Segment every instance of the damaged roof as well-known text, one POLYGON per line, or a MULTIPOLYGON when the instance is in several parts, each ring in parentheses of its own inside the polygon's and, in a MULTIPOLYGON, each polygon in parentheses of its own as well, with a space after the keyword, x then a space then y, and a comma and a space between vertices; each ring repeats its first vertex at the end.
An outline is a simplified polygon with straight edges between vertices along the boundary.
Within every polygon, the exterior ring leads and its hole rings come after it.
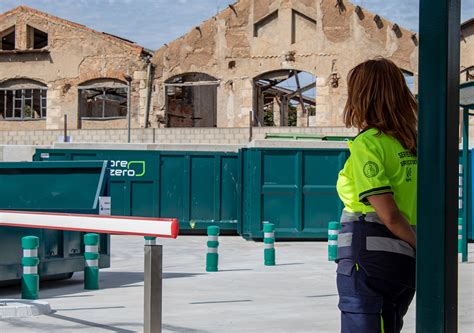
POLYGON ((87 32, 94 34, 98 37, 102 38, 106 40, 126 46, 138 53, 143 53, 147 55, 152 55, 153 51, 146 49, 142 46, 139 45, 134 42, 127 39, 104 32, 102 32, 92 29, 81 24, 66 20, 30 7, 22 5, 15 8, 0 15, 0 23, 4 18, 16 15, 20 13, 27 13, 39 16, 49 21, 55 22, 71 28, 80 29, 87 32))

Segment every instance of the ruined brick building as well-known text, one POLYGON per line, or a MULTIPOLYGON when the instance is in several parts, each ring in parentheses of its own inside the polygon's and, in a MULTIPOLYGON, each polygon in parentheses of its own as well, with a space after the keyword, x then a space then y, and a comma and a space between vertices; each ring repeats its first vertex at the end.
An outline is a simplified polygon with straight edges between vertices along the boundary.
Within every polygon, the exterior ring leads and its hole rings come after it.
POLYGON ((323 0, 241 0, 194 29, 184 36, 161 48, 154 54, 157 114, 165 119, 168 125, 180 124, 200 126, 237 127, 248 126, 250 111, 254 111, 253 124, 261 125, 289 126, 289 107, 296 109, 296 126, 336 126, 341 124, 340 114, 345 101, 345 78, 349 69, 361 61, 380 55, 391 59, 408 74, 415 74, 417 66, 417 40, 415 35, 399 26, 346 1, 323 0), (305 72, 306 83, 299 82, 305 72), (313 96, 303 93, 312 90, 313 96), (287 89, 288 85, 297 89, 287 89), (284 84, 291 80, 292 84, 284 84))
POLYGON ((133 105, 133 126, 139 126, 139 114, 145 114, 147 95, 150 91, 151 76, 146 76, 152 54, 132 42, 110 35, 98 32, 81 25, 67 21, 27 7, 22 6, 0 15, 0 129, 55 129, 62 128, 64 121, 64 115, 68 115, 68 127, 73 128, 126 128, 128 81, 131 86, 131 105, 133 105))
MULTIPOLYGON (((0 129, 60 129, 67 114, 69 128, 126 128, 129 107, 132 127, 247 127, 251 124, 255 126, 341 126, 341 114, 346 98, 346 76, 350 68, 363 60, 381 55, 393 60, 417 86, 417 35, 346 0, 240 0, 179 38, 152 52, 132 42, 22 6, 0 15, 0 129)), ((463 24, 462 72, 465 77, 473 76, 474 56, 473 51, 474 20, 463 24)))

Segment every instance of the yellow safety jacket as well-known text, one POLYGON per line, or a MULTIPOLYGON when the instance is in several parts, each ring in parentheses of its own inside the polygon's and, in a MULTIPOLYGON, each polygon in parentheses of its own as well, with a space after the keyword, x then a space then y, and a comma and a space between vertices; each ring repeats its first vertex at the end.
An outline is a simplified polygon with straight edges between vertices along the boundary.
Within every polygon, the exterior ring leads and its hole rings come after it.
POLYGON ((337 183, 337 191, 345 206, 344 211, 351 213, 366 213, 375 211, 366 198, 376 194, 392 193, 395 201, 399 209, 411 225, 416 225, 416 199, 417 177, 417 158, 409 151, 403 147, 397 139, 381 133, 376 129, 371 128, 358 135, 353 141, 349 141, 350 157, 346 162, 344 168, 340 171, 337 183))

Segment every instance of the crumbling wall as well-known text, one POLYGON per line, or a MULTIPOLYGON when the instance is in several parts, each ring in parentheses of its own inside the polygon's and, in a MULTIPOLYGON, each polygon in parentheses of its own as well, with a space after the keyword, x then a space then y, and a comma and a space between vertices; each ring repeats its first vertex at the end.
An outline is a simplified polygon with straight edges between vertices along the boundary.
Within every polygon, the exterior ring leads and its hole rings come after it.
POLYGON ((461 82, 469 81, 474 80, 474 19, 471 20, 462 25, 461 44, 461 82))
MULTIPOLYGON (((341 126, 341 114, 345 101, 347 72, 360 61, 380 55, 390 58, 402 68, 417 75, 416 37, 410 32, 345 0, 240 0, 179 38, 157 50, 152 60, 154 77, 150 121, 152 127, 166 127, 166 105, 165 82, 174 76, 198 72, 214 77, 218 81, 217 96, 217 127, 247 127, 250 122, 250 112, 255 109, 254 79, 261 74, 281 69, 309 72, 316 77, 316 115, 310 119, 310 126, 341 126)), ((63 116, 67 114, 69 128, 126 127, 126 119, 101 121, 87 120, 79 121, 78 87, 88 81, 100 78, 109 78, 124 81, 127 74, 132 79, 132 127, 144 127, 145 123, 148 92, 147 60, 143 48, 113 36, 102 34, 82 26, 24 7, 19 8, 0 16, 0 32, 16 23, 18 48, 27 48, 28 25, 49 33, 49 45, 45 50, 26 53, 0 53, 0 78, 30 78, 45 83, 48 88, 47 119, 20 125, 24 127, 58 129, 63 127, 63 116)), ((210 101, 199 100, 200 105, 211 105, 210 101)), ((11 126, 12 122, 1 122, 0 126, 11 126)))
MULTIPOLYGON (((154 119, 161 119, 165 114, 163 83, 167 78, 197 69, 220 80, 217 103, 217 127, 248 127, 250 111, 255 110, 253 79, 263 73, 280 69, 297 70, 311 73, 317 78, 316 115, 310 119, 310 126, 342 126, 341 114, 346 100, 346 77, 349 70, 361 61, 381 55, 393 60, 401 68, 416 75, 417 62, 416 51, 417 45, 410 32, 364 9, 360 9, 345 0, 339 2, 344 6, 336 6, 336 0, 241 0, 202 24, 200 28, 202 35, 197 28, 155 52, 153 63, 156 67, 155 87, 157 91, 154 101, 154 119)), ((160 126, 156 120, 153 126, 160 126)))
POLYGON ((26 33, 27 25, 48 33, 48 45, 45 49, 26 52, 15 52, 5 53, 0 51, 0 79, 30 78, 45 83, 48 89, 47 94, 47 120, 35 121, 0 122, 0 128, 23 127, 38 129, 44 128, 53 129, 63 128, 64 115, 68 116, 68 128, 126 127, 126 121, 102 121, 98 122, 90 121, 80 121, 78 101, 78 85, 91 79, 106 78, 125 80, 124 75, 130 75, 132 79, 132 123, 134 127, 143 126, 145 107, 144 97, 146 96, 146 62, 143 55, 143 48, 113 36, 103 34, 80 25, 57 18, 27 7, 18 7, 17 9, 0 16, 0 31, 12 25, 16 25, 17 35, 17 42, 16 49, 27 50, 26 33))

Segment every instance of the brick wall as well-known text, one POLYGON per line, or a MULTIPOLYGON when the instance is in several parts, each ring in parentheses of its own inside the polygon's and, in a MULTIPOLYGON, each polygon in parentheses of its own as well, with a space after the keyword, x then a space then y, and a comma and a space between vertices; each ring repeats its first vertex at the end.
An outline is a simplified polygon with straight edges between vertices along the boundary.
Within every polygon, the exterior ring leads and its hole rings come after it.
MULTIPOLYGON (((184 144, 223 144, 246 145, 249 141, 249 128, 164 128, 160 129, 131 129, 131 143, 184 144)), ((26 131, 0 131, 0 145, 50 145, 58 141, 63 134, 63 130, 38 130, 26 131)), ((82 130, 69 130, 67 135, 72 137, 72 141, 76 143, 127 143, 128 134, 126 129, 84 129, 82 130)), ((281 127, 276 128, 267 127, 265 128, 253 128, 253 139, 264 139, 266 133, 288 133, 328 135, 353 135, 357 132, 353 130, 339 127, 335 128, 330 127, 312 128, 281 127)))

